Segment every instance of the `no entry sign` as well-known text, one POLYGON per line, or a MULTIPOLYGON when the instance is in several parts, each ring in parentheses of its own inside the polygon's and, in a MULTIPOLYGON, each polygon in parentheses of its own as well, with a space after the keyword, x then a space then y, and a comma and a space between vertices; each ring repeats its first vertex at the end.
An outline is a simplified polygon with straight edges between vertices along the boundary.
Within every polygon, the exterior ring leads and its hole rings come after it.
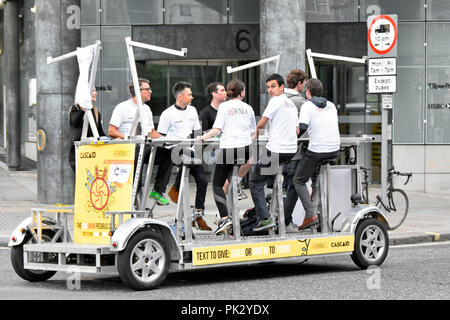
POLYGON ((382 57, 397 57, 397 40, 398 36, 397 19, 397 15, 379 15, 377 16, 370 16, 367 21, 368 27, 368 54, 369 58, 382 57))

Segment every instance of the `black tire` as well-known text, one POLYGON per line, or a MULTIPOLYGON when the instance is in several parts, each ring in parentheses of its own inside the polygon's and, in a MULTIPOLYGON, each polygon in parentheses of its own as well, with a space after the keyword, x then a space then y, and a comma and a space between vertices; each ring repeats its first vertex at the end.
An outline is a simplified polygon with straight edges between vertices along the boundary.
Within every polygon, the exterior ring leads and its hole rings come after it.
MULTIPOLYGON (((51 278, 57 271, 32 270, 28 269, 24 269, 24 264, 23 257, 24 259, 23 250, 23 245, 30 243, 34 243, 33 239, 30 233, 27 233, 23 241, 20 245, 15 246, 11 248, 11 262, 14 269, 17 274, 23 279, 32 282, 36 282, 45 281, 51 278)), ((43 242, 50 242, 55 232, 48 230, 43 230, 42 237, 43 242)))
POLYGON ((387 231, 385 225, 373 218, 369 218, 361 220, 356 228, 354 250, 351 256, 352 259, 355 264, 362 269, 366 269, 370 266, 374 265, 378 266, 383 263, 387 255, 389 247, 389 240, 387 231))
POLYGON ((389 205, 390 211, 387 215, 388 224, 389 224, 388 230, 394 230, 398 228, 402 224, 406 218, 408 212, 409 206, 409 202, 408 198, 406 194, 403 190, 399 189, 395 189, 388 195, 389 201, 389 205))
POLYGON ((117 263, 119 275, 122 281, 128 286, 136 290, 150 290, 159 287, 167 276, 170 264, 170 253, 162 237, 153 231, 146 229, 135 234, 130 240, 124 250, 119 253, 117 263))

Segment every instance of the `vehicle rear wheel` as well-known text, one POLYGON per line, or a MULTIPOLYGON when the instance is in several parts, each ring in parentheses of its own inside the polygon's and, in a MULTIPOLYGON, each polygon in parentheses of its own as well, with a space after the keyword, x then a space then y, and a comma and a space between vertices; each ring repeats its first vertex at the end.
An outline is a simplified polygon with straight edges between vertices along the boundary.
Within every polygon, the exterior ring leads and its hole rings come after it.
POLYGON ((354 250, 351 256, 354 263, 362 269, 365 269, 372 265, 378 266, 382 264, 387 256, 389 245, 389 240, 386 228, 381 222, 373 218, 361 220, 356 229, 354 250))
POLYGON ((119 276, 124 283, 135 290, 148 290, 156 288, 164 281, 168 274, 170 263, 170 253, 162 237, 153 231, 149 230, 143 230, 134 235, 128 243, 125 249, 118 254, 118 261, 117 261, 119 276))
MULTIPOLYGON (((24 262, 23 245, 31 243, 35 243, 31 234, 29 232, 25 237, 23 241, 20 245, 14 246, 11 249, 11 262, 13 267, 15 271, 19 276, 25 280, 32 282, 46 281, 52 277, 57 271, 32 270, 24 268, 24 262)), ((42 242, 49 242, 53 239, 54 232, 49 230, 43 230, 42 237, 42 242)))

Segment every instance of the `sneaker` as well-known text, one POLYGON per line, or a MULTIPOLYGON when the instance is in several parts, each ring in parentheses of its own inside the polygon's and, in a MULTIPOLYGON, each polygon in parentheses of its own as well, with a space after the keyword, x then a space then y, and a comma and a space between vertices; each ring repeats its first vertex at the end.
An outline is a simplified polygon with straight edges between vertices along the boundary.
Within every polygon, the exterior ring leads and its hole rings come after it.
POLYGON ((286 226, 286 232, 298 232, 299 230, 299 226, 295 224, 292 221, 290 224, 286 226))
POLYGON ((257 224, 258 225, 254 226, 253 231, 259 231, 267 229, 275 226, 275 223, 274 223, 272 218, 270 217, 266 219, 260 219, 257 224))
POLYGON ((169 205, 169 203, 167 199, 161 194, 159 192, 151 191, 149 197, 155 199, 158 205, 169 205))
POLYGON ((208 226, 206 222, 203 218, 204 214, 204 210, 202 209, 194 209, 192 213, 193 220, 192 225, 194 227, 199 230, 211 231, 212 229, 208 226))
POLYGON ((229 228, 232 226, 232 222, 229 216, 226 217, 221 219, 220 219, 218 223, 218 227, 216 231, 214 232, 217 234, 223 233, 229 228))
POLYGON ((309 218, 305 218, 302 224, 297 228, 300 230, 302 230, 309 227, 313 226, 319 223, 318 217, 317 215, 313 215, 313 216, 309 218))
POLYGON ((177 203, 178 203, 179 192, 180 191, 176 189, 174 185, 173 185, 170 190, 169 189, 168 195, 172 202, 177 203))
POLYGON ((248 197, 246 193, 240 188, 242 187, 238 187, 237 192, 238 201, 239 200, 247 199, 248 197))

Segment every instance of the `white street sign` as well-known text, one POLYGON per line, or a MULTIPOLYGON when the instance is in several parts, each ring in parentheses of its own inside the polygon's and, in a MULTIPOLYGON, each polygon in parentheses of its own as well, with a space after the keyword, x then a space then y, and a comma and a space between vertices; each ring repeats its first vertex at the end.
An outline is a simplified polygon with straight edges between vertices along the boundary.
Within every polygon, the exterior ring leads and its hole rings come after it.
POLYGON ((383 94, 382 97, 382 108, 385 109, 392 109, 393 107, 393 96, 390 94, 383 94))
POLYGON ((368 77, 369 94, 370 93, 395 93, 396 91, 396 76, 370 76, 372 77, 368 77))
POLYGON ((397 70, 396 62, 396 58, 378 58, 376 59, 369 59, 368 62, 368 72, 369 76, 394 75, 396 75, 396 68, 397 70))

